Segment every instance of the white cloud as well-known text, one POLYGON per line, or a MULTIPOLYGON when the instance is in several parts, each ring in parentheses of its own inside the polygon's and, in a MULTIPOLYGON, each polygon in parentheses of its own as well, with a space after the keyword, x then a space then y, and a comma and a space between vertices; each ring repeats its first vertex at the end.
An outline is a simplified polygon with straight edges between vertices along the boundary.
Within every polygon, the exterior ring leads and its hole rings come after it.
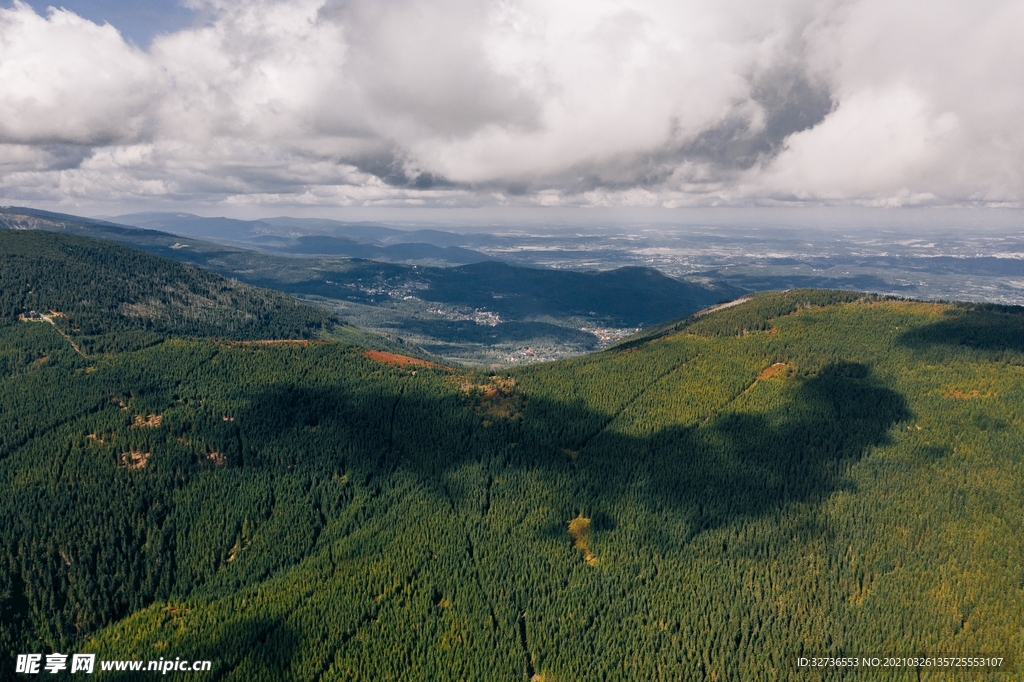
POLYGON ((787 191, 804 198, 851 198, 882 203, 902 203, 925 199, 940 202, 975 201, 1023 201, 1024 179, 1019 161, 1024 158, 1024 135, 1018 121, 1024 112, 1024 44, 1018 39, 1024 24, 1024 2, 985 1, 967 4, 949 0, 888 2, 880 0, 863 0, 849 5, 808 31, 808 64, 830 80, 838 105, 833 113, 812 130, 796 133, 788 140, 787 149, 768 166, 763 185, 770 191, 787 191))
POLYGON ((908 196, 917 188, 929 185, 937 164, 942 161, 958 132, 957 116, 950 112, 931 112, 924 98, 909 88, 895 87, 884 91, 859 91, 844 99, 833 113, 814 128, 794 134, 788 138, 785 149, 768 167, 767 172, 760 168, 751 171, 754 182, 762 182, 768 189, 791 193, 798 199, 819 198, 833 199, 852 198, 869 199, 894 196, 908 196))
POLYGON ((192 0, 211 17, 210 23, 156 38, 147 52, 125 42, 113 26, 98 26, 62 9, 43 16, 19 2, 0 13, 0 197, 11 199, 340 205, 381 204, 679 205, 787 201, 881 203, 1024 202, 1024 133, 1018 123, 1024 113, 1024 1, 887 0, 673 0, 192 0))
POLYGON ((111 25, 99 26, 63 9, 51 9, 46 19, 39 16, 27 5, 17 1, 11 9, 0 9, 0 142, 30 144, 67 143, 89 145, 134 140, 145 134, 149 109, 162 91, 158 70, 146 54, 126 43, 111 25))

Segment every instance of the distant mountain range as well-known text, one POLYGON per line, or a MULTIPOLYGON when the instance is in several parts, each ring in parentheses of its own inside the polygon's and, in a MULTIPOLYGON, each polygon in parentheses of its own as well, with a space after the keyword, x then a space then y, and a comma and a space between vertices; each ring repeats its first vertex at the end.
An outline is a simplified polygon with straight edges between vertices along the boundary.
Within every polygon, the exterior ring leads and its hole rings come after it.
MULTIPOLYGON (((722 283, 693 283, 669 277, 652 268, 626 267, 597 273, 517 266, 488 259, 456 267, 409 265, 327 254, 314 257, 282 254, 314 249, 315 244, 335 245, 343 238, 305 235, 276 254, 104 221, 23 208, 0 209, 0 225, 15 229, 38 229, 111 240, 164 257, 205 268, 249 284, 274 289, 309 300, 359 325, 408 341, 435 354, 457 360, 493 363, 519 352, 531 352, 523 357, 538 358, 537 347, 545 348, 539 357, 551 357, 597 349, 603 341, 594 332, 599 328, 628 330, 668 321, 742 294, 745 290, 722 283)), ((236 235, 241 222, 251 235, 259 235, 261 221, 229 221, 186 217, 181 224, 190 224, 192 231, 229 229, 236 235)), ((422 250, 427 247, 447 253, 458 247, 406 243, 360 248, 398 251, 402 249, 422 250)), ((164 214, 157 214, 150 223, 164 220, 164 214)), ((400 231, 380 228, 385 235, 400 231)), ((358 230, 378 230, 367 224, 358 230)))
MULTIPOLYGON (((598 354, 495 371, 458 367, 366 345, 321 311, 284 296, 101 239, 25 229, 0 232, 0 647, 0 679, 16 679, 17 655, 90 652, 103 679, 134 681, 146 677, 112 662, 209 662, 208 678, 230 682, 327 682, 355 680, 700 680, 877 679, 845 665, 808 672, 801 658, 870 665, 875 654, 904 656, 896 679, 937 678, 969 662, 972 679, 1000 679, 1019 673, 1024 605, 1024 308, 898 300, 846 291, 799 290, 754 294, 742 302, 653 327, 598 354)), ((412 284, 367 310, 407 304, 402 290, 473 303, 487 291, 520 291, 503 314, 600 308, 620 315, 632 292, 675 286, 645 269, 558 277, 490 262, 445 270, 458 278, 415 280, 421 269, 363 261, 348 264, 353 273, 404 271, 412 284)), ((281 268, 289 258, 228 250, 179 236, 6 212, 7 226, 102 231, 215 262, 281 268)), ((457 319, 464 332, 487 336, 502 326, 457 319)), ((301 282, 314 269, 301 264, 279 276, 301 282)), ((534 334, 533 322, 516 321, 509 332, 534 334)))
POLYGON ((518 265, 580 270, 603 270, 625 266, 655 267, 666 274, 689 281, 725 283, 749 291, 801 288, 845 289, 928 299, 985 301, 1014 304, 1024 303, 1024 240, 1017 229, 987 230, 918 227, 908 232, 879 229, 866 225, 846 231, 782 226, 634 225, 576 227, 505 226, 502 233, 448 231, 444 229, 401 229, 376 223, 278 217, 251 222, 171 213, 151 213, 116 217, 118 222, 275 253, 288 254, 314 250, 384 261, 426 265, 464 264, 490 258, 518 265))
POLYGON ((360 258, 399 263, 464 264, 493 260, 488 255, 457 245, 467 241, 463 235, 434 230, 407 231, 394 229, 372 223, 353 223, 316 219, 275 218, 251 221, 223 218, 211 218, 182 213, 138 213, 109 217, 110 222, 201 239, 223 241, 275 253, 360 258))

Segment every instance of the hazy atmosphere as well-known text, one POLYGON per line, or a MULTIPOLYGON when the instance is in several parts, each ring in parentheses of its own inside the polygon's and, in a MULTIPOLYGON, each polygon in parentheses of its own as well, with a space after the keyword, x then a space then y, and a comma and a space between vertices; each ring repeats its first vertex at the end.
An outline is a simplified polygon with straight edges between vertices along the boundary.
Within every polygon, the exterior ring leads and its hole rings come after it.
POLYGON ((251 216, 290 213, 366 218, 340 210, 380 207, 482 208, 488 214, 503 207, 681 207, 798 205, 1020 207, 1023 197, 1024 42, 1024 2, 733 0, 543 2, 536 0, 473 2, 466 0, 187 0, 183 5, 108 1, 64 3, 65 9, 17 1, 0 6, 0 201, 98 215, 145 209, 251 216))

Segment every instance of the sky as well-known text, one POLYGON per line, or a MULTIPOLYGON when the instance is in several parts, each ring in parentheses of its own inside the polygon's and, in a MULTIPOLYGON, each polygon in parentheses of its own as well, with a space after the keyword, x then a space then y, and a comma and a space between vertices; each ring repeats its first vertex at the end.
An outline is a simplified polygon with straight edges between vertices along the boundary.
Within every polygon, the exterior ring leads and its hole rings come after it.
POLYGON ((0 203, 109 215, 132 210, 187 210, 207 214, 251 215, 372 213, 372 209, 465 209, 494 215, 547 209, 670 210, 697 207, 953 207, 1021 209, 1024 194, 1024 0, 353 0, 186 0, 181 4, 148 0, 70 0, 62 6, 0 0, 0 203))

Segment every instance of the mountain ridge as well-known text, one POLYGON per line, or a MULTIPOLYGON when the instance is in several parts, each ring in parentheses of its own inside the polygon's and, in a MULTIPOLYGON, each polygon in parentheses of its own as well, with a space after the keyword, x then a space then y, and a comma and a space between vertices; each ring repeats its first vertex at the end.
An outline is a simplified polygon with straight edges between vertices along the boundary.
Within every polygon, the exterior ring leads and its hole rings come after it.
POLYGON ((616 336, 631 333, 636 327, 675 318, 744 293, 735 287, 693 283, 671 278, 652 269, 629 268, 598 272, 587 272, 527 267, 492 261, 455 267, 423 267, 354 259, 273 255, 154 231, 24 209, 0 209, 0 225, 41 227, 111 240, 157 255, 211 270, 246 283, 285 292, 393 340, 402 339, 437 356, 472 364, 498 365, 512 355, 528 358, 580 353, 598 348, 604 343, 597 334, 616 336))
MULTIPOLYGON (((844 657, 884 651, 997 656, 1009 662, 1022 649, 1024 490, 1020 443, 1024 442, 1024 309, 898 300, 846 292, 802 291, 758 293, 742 304, 667 323, 668 331, 582 357, 492 373, 406 360, 343 343, 249 344, 171 337, 153 345, 83 359, 45 325, 8 320, 0 334, 0 486, 0 643, 4 651, 89 651, 102 660, 210 659, 214 676, 224 680, 463 679, 776 679, 798 675, 797 655, 844 657)), ((847 670, 823 670, 822 679, 845 679, 847 670)))

